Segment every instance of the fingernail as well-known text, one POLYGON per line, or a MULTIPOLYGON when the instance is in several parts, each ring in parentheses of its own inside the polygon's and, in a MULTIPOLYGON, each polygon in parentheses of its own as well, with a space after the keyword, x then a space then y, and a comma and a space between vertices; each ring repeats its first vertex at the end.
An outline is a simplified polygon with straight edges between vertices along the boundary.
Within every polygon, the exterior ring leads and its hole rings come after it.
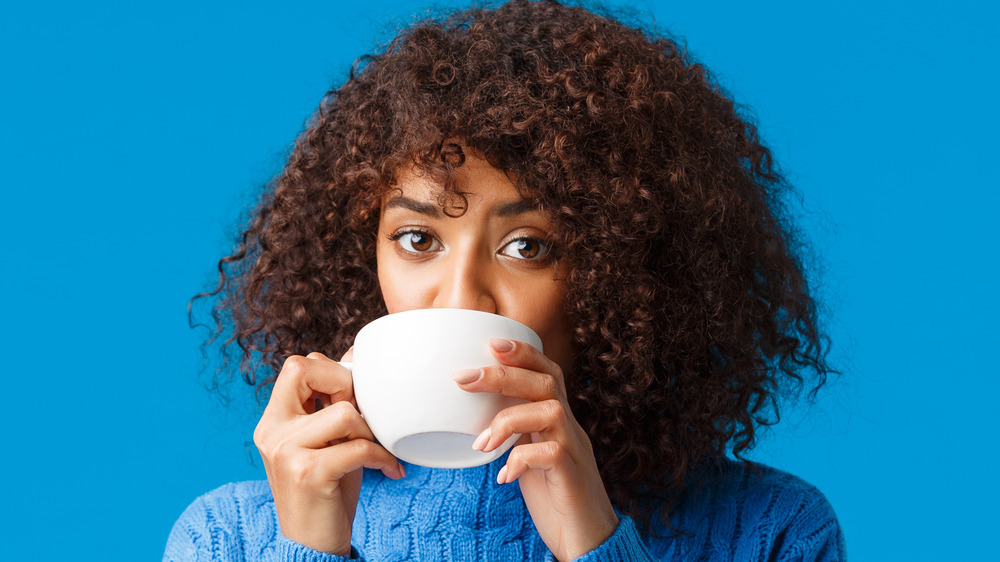
POLYGON ((460 384, 466 384, 477 381, 483 375, 483 369, 468 369, 454 372, 452 375, 453 380, 460 384))
POLYGON ((399 471, 402 479, 406 477, 406 471, 404 466, 400 463, 398 463, 399 471))
POLYGON ((491 428, 487 427, 475 440, 472 446, 473 449, 479 451, 483 451, 486 445, 489 441, 491 434, 491 428))
POLYGON ((503 485, 506 481, 507 473, 509 468, 505 465, 500 470, 497 477, 497 485, 503 485))
POLYGON ((512 341, 504 339, 490 339, 489 343, 492 348, 496 351, 501 352, 508 352, 514 349, 514 344, 512 341))

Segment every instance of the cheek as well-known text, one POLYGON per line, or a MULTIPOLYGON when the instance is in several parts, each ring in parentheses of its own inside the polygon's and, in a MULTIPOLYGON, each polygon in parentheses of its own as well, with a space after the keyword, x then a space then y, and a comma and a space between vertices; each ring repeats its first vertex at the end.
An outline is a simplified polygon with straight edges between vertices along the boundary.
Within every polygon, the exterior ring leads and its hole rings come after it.
POLYGON ((388 313, 400 312, 401 308, 400 299, 403 294, 398 285, 398 281, 393 281, 401 278, 393 271, 392 260, 387 258, 385 244, 381 241, 382 237, 381 234, 379 244, 377 251, 377 274, 382 297, 387 309, 388 313))
POLYGON ((546 356, 558 363, 565 373, 569 373, 572 363, 572 326, 565 312, 565 295, 562 286, 553 287, 547 291, 539 291, 534 293, 534 298, 521 300, 518 310, 518 318, 512 314, 511 316, 534 329, 542 340, 546 356))
POLYGON ((382 297, 388 313, 393 313, 431 307, 429 300, 431 298, 434 280, 433 271, 414 271, 412 267, 407 267, 397 257, 393 248, 388 244, 380 244, 377 250, 377 274, 382 297))
POLYGON ((396 288, 394 286, 391 281, 391 276, 385 275, 383 273, 383 269, 379 268, 379 281, 382 297, 388 313, 392 314, 399 311, 399 307, 396 288))

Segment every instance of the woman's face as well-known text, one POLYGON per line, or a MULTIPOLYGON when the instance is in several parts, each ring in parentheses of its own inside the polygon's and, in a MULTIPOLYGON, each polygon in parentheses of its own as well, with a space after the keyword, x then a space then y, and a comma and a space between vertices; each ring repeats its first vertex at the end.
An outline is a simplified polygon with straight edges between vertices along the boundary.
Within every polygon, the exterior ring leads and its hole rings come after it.
POLYGON ((465 162, 456 172, 457 189, 467 194, 468 210, 459 217, 449 217, 443 213, 438 201, 442 186, 418 171, 407 170, 398 177, 398 191, 391 191, 382 204, 377 246, 378 276, 384 301, 389 313, 426 308, 464 308, 493 313, 514 319, 532 328, 541 338, 546 355, 568 372, 572 363, 571 327, 564 311, 565 287, 545 240, 552 227, 545 214, 519 196, 514 186, 504 174, 481 159, 467 155, 465 162))

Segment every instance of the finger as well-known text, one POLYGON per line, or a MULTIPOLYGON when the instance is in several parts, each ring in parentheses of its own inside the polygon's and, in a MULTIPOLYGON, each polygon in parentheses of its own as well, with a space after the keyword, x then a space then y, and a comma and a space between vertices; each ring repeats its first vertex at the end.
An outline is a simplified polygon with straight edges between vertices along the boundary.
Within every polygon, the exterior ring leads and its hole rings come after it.
MULTIPOLYGON (((350 370, 350 369, 343 364, 353 362, 353 346, 351 346, 338 362, 350 370)), ((319 397, 319 401, 322 408, 328 407, 335 401, 329 394, 323 394, 319 397)), ((349 401, 357 407, 356 401, 352 397, 349 401)))
POLYGON ((538 401, 553 398, 564 399, 566 394, 562 371, 559 365, 547 357, 536 348, 527 343, 504 339, 490 339, 491 352, 502 364, 482 368, 465 370, 454 373, 453 378, 465 390, 472 392, 493 392, 533 401, 538 401))
POLYGON ((478 369, 463 370, 453 373, 452 377, 462 389, 471 392, 491 392, 532 401, 539 401, 554 398, 558 398, 564 395, 560 380, 551 374, 502 364, 489 366, 478 369))
POLYGON ((562 376, 561 369, 558 364, 551 360, 535 347, 527 343, 508 339, 491 339, 489 342, 492 354, 500 361, 505 364, 542 372, 546 372, 562 376))
POLYGON ((287 416, 311 413, 314 408, 306 406, 316 398, 327 394, 331 402, 353 399, 353 382, 350 371, 319 353, 315 352, 306 357, 293 356, 286 359, 274 385, 268 407, 287 416))
MULTIPOLYGON (((564 447, 557 442, 551 441, 520 445, 513 449, 509 456, 506 464, 499 472, 497 478, 497 484, 505 484, 513 482, 530 469, 536 469, 546 471, 549 478, 570 474, 576 468, 572 457, 564 447)), ((552 483, 558 486, 564 483, 557 480, 552 483)))
POLYGON ((566 442, 570 434, 569 427, 570 420, 568 409, 559 400, 552 399, 539 402, 534 402, 508 407, 499 413, 473 443, 473 448, 485 452, 491 451, 502 444, 514 434, 537 434, 540 439, 566 442))
POLYGON ((354 439, 321 449, 312 450, 306 458, 309 462, 313 463, 320 477, 327 481, 339 481, 348 474, 360 468, 368 468, 382 471, 389 478, 397 479, 405 476, 405 470, 396 458, 384 448, 376 443, 365 439, 354 439))
POLYGON ((350 402, 340 401, 324 408, 313 415, 301 417, 296 421, 296 427, 291 431, 290 440, 298 446, 316 449, 328 447, 331 442, 359 439, 375 441, 374 435, 356 408, 350 402))

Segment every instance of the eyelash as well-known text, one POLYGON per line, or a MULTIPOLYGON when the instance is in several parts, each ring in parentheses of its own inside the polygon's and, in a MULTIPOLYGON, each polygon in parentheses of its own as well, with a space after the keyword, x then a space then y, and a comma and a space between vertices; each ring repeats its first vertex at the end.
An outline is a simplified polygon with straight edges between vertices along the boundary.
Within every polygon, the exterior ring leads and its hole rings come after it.
MULTIPOLYGON (((437 241, 433 234, 428 231, 421 229, 414 229, 410 229, 402 230, 392 234, 388 237, 390 241, 396 242, 402 245, 399 241, 405 236, 413 234, 424 236, 432 240, 432 244, 437 241)), ((422 252, 405 248, 401 248, 406 252, 412 254, 426 253, 431 250, 426 250, 422 252)))
MULTIPOLYGON (((547 263, 551 258, 552 248, 544 239, 533 236, 521 236, 509 240, 505 242, 498 253, 514 259, 527 262, 542 263, 547 263), (529 258, 512 256, 502 251, 515 242, 521 242, 526 241, 540 246, 539 255, 529 258)), ((419 235, 431 239, 432 246, 440 243, 431 232, 423 229, 410 228, 396 232, 388 236, 389 240, 397 243, 403 246, 401 240, 408 235, 419 235)), ((427 253, 431 251, 430 249, 421 251, 402 247, 402 251, 411 254, 418 254, 427 253)))

